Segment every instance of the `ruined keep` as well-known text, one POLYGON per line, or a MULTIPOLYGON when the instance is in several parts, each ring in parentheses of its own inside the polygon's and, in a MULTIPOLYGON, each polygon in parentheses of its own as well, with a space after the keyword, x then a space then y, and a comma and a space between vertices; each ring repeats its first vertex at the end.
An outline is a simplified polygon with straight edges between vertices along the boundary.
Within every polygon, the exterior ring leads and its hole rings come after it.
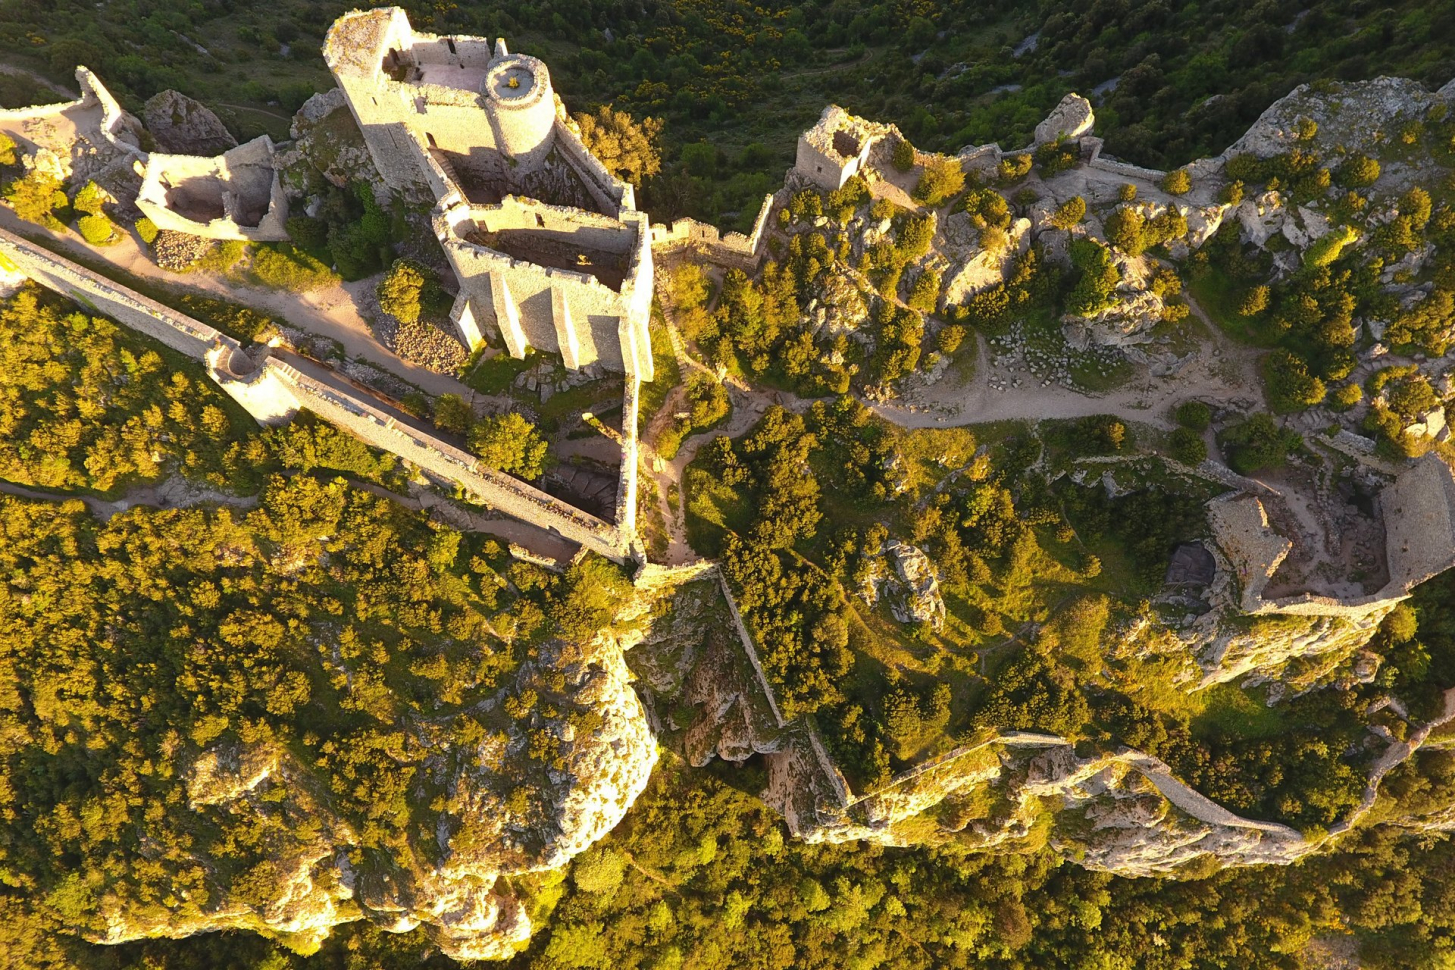
POLYGON ((274 159, 274 144, 265 135, 213 157, 204 157, 154 152, 139 166, 142 182, 135 204, 159 228, 208 238, 253 241, 281 241, 289 238, 285 225, 288 214, 288 203, 274 159))
POLYGON ((471 349, 483 342, 482 322, 494 324, 511 355, 522 358, 529 347, 560 354, 569 369, 599 366, 651 381, 652 361, 648 331, 653 280, 650 227, 646 215, 636 210, 633 190, 589 154, 553 89, 547 67, 535 57, 509 53, 503 40, 416 34, 401 8, 346 13, 329 30, 323 53, 357 122, 380 175, 390 190, 435 200, 434 228, 460 284, 451 318, 471 349))

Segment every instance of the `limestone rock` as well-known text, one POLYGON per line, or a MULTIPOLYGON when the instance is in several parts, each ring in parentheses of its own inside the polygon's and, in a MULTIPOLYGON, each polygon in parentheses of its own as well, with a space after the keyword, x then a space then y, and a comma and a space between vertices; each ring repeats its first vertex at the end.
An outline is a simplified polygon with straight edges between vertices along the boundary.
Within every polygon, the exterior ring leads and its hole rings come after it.
POLYGON ((943 627, 946 609, 938 584, 938 572, 922 550, 898 539, 890 538, 876 552, 868 554, 868 570, 863 579, 858 594, 872 607, 882 598, 887 601, 892 615, 900 623, 929 623, 936 631, 943 627))
POLYGON ((160 150, 167 153, 200 156, 215 156, 237 146, 238 142, 214 112, 201 103, 170 88, 157 94, 146 102, 143 112, 144 123, 160 150))
MULTIPOLYGON (((164 905, 113 896, 101 904, 105 930, 92 938, 109 943, 229 929, 257 930, 304 948, 316 947, 336 924, 366 917, 390 932, 421 928, 442 951, 458 960, 507 958, 528 938, 532 926, 522 903, 501 877, 559 868, 613 828, 647 784, 657 749, 618 644, 608 639, 585 649, 554 641, 543 644, 506 692, 539 694, 542 704, 525 718, 506 718, 504 729, 462 746, 452 717, 417 722, 408 729, 412 742, 429 748, 428 773, 450 797, 414 807, 427 839, 388 853, 360 851, 360 834, 332 808, 326 782, 287 750, 265 745, 215 747, 202 752, 186 770, 190 810, 217 823, 237 814, 270 819, 272 831, 288 834, 270 841, 264 865, 245 886, 227 881, 211 887, 205 905, 178 899, 164 905), (527 753, 533 735, 556 739, 550 762, 539 762, 527 753), (307 827, 287 822, 307 818, 307 827)), ((197 861, 212 870, 212 861, 199 855, 197 861)))
POLYGON ((1037 125, 1035 132, 1035 144, 1039 145, 1053 143, 1060 139, 1075 139, 1091 131, 1094 124, 1094 115, 1091 103, 1086 98, 1074 93, 1068 93, 1051 112, 1046 119, 1037 125))

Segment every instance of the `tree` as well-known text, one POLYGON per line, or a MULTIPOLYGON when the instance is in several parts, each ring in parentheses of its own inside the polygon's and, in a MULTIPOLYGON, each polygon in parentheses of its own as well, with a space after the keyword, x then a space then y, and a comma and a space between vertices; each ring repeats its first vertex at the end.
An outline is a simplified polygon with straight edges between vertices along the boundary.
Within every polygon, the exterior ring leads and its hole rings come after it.
POLYGON ((1081 275, 1066 300, 1066 312, 1080 316, 1089 316, 1111 305, 1115 299, 1115 291, 1121 280, 1120 272, 1114 264, 1106 247, 1091 239, 1074 239, 1070 250, 1073 266, 1081 275))
POLYGON ((1056 228, 1068 231, 1081 222, 1087 211, 1085 200, 1080 196, 1074 196, 1056 208, 1049 217, 1050 224, 1056 228))
POLYGON ((1138 209, 1123 207, 1114 211, 1105 221, 1105 229, 1108 242, 1128 255, 1133 257, 1141 255, 1146 250, 1146 219, 1138 209))
POLYGON ((930 208, 936 208, 962 191, 965 183, 965 174, 958 160, 953 158, 939 157, 927 163, 912 195, 916 201, 930 208))
POLYGON ((105 193, 95 181, 89 181, 82 189, 78 191, 72 203, 72 207, 76 212, 91 215, 101 215, 106 198, 105 193))
POLYGON ((1266 468, 1281 468, 1289 455, 1302 445, 1302 437, 1295 432, 1279 428, 1271 416, 1265 413, 1259 413, 1225 431, 1220 438, 1220 443, 1229 456, 1229 463, 1238 473, 1247 474, 1266 468))
POLYGON ((469 442, 471 448, 484 464, 491 468, 529 480, 537 479, 543 474, 547 455, 547 444, 533 425, 517 412, 510 412, 503 415, 493 416, 479 421, 470 433, 469 442))
POLYGON ((901 138, 896 143, 893 149, 891 161, 894 167, 901 172, 907 172, 914 167, 915 159, 915 151, 908 139, 901 138))
POLYGON ((90 214, 82 217, 78 220, 77 227, 83 238, 89 243, 96 246, 102 246, 109 245, 117 241, 115 227, 111 220, 102 214, 90 214))
POLYGON ((628 112, 615 110, 609 105, 602 105, 595 114, 579 113, 573 117, 580 128, 582 139, 588 150, 599 159, 608 170, 639 187, 646 178, 659 174, 661 167, 661 154, 658 141, 664 126, 663 120, 649 117, 637 123, 628 112))
POLYGON ((8 135, 0 133, 0 166, 13 166, 17 164, 18 159, 15 140, 8 135))
POLYGON ((26 175, 11 182, 5 189, 5 196, 18 216, 24 220, 41 224, 55 231, 64 231, 64 226, 57 213, 67 208, 68 202, 60 180, 54 176, 35 168, 26 175))
POLYGON ((1245 295, 1239 307, 1238 313, 1242 316, 1249 317, 1257 316, 1268 308, 1270 300, 1270 287, 1265 284, 1260 284, 1251 288, 1245 295))
POLYGON ((1322 402, 1326 394, 1325 384, 1320 378, 1311 374, 1305 361, 1288 350, 1276 350, 1269 354, 1264 362, 1265 381, 1270 402, 1275 410, 1282 412, 1306 409, 1322 402))
POLYGON ((1175 412, 1176 421, 1183 427, 1200 432, 1205 430, 1210 426, 1212 414, 1211 409, 1208 405, 1200 401, 1190 400, 1178 405, 1175 412))
POLYGON ((1169 439, 1169 449, 1172 457, 1185 465, 1196 466, 1207 458, 1207 446, 1201 435, 1189 428, 1178 428, 1173 431, 1169 439))
POLYGON ((1172 195, 1179 196, 1187 193, 1192 187, 1190 173, 1185 169, 1175 169, 1167 173, 1161 181, 1161 186, 1163 190, 1172 195))
POLYGON ((376 292, 382 310, 404 323, 415 323, 421 315, 423 295, 429 270, 417 261, 409 259, 398 259, 377 285, 376 292))
POLYGON ((1380 178, 1381 168, 1379 161, 1361 153, 1357 153, 1348 157, 1339 167, 1336 180, 1344 187, 1350 189, 1366 188, 1374 184, 1380 178))
POLYGON ((435 402, 433 420, 436 426, 443 430, 464 435, 468 434, 474 422, 474 413, 470 406, 459 394, 444 394, 435 402))

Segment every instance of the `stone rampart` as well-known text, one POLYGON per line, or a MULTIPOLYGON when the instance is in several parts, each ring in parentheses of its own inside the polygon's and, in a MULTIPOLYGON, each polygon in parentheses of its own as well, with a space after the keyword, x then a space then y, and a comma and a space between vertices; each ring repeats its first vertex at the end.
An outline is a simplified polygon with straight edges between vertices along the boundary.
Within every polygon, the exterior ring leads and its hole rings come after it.
POLYGON ((1166 176, 1166 172, 1138 166, 1108 158, 1099 154, 1087 163, 1087 167, 1100 171, 1128 178, 1136 178, 1158 183, 1166 176))
POLYGON ((274 145, 266 135, 214 157, 151 153, 145 164, 142 185, 135 204, 159 228, 208 238, 253 241, 281 241, 290 238, 285 226, 288 213, 287 197, 274 161, 274 145))
POLYGON ((475 458, 432 435, 404 425, 365 400, 311 378, 290 365, 269 356, 254 362, 236 342, 217 330, 113 282, 8 231, 0 230, 0 254, 29 278, 149 336, 192 359, 206 364, 213 379, 262 423, 277 423, 304 408, 374 445, 454 483, 503 512, 551 531, 619 562, 628 559, 632 536, 521 481, 485 467, 475 458))
POLYGON ((388 414, 361 399, 316 380, 285 363, 270 358, 264 366, 274 369, 293 388, 300 405, 370 444, 394 454, 461 487, 502 512, 554 532, 567 539, 617 561, 625 561, 628 551, 628 541, 610 524, 573 507, 529 485, 482 465, 476 458, 426 432, 401 424, 388 414))
POLYGON ((703 258, 729 267, 753 271, 761 258, 769 219, 778 201, 777 196, 769 194, 764 199, 750 236, 735 232, 723 233, 715 226, 690 218, 676 219, 669 227, 661 224, 653 225, 651 229, 653 254, 669 255, 689 251, 703 258))
POLYGON ((194 360, 204 361, 208 351, 222 336, 219 331, 90 271, 81 266, 6 230, 0 229, 0 253, 29 278, 127 326, 142 332, 194 360))

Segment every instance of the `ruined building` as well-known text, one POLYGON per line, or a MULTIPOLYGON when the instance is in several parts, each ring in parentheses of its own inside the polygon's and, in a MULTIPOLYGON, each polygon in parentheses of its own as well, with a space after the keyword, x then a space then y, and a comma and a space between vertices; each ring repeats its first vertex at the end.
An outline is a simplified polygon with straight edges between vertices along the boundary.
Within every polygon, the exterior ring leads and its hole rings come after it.
POLYGON ((324 55, 356 118, 381 178, 397 193, 435 199, 434 228, 457 277, 460 289, 451 316, 468 347, 482 343, 482 327, 496 327, 509 353, 521 358, 529 347, 560 354, 569 369, 599 366, 649 381, 653 374, 648 332, 653 280, 650 227, 644 213, 636 211, 633 190, 589 154, 552 88, 548 68, 535 57, 509 53, 503 40, 416 34, 399 7, 347 13, 333 25, 324 44, 324 55))

